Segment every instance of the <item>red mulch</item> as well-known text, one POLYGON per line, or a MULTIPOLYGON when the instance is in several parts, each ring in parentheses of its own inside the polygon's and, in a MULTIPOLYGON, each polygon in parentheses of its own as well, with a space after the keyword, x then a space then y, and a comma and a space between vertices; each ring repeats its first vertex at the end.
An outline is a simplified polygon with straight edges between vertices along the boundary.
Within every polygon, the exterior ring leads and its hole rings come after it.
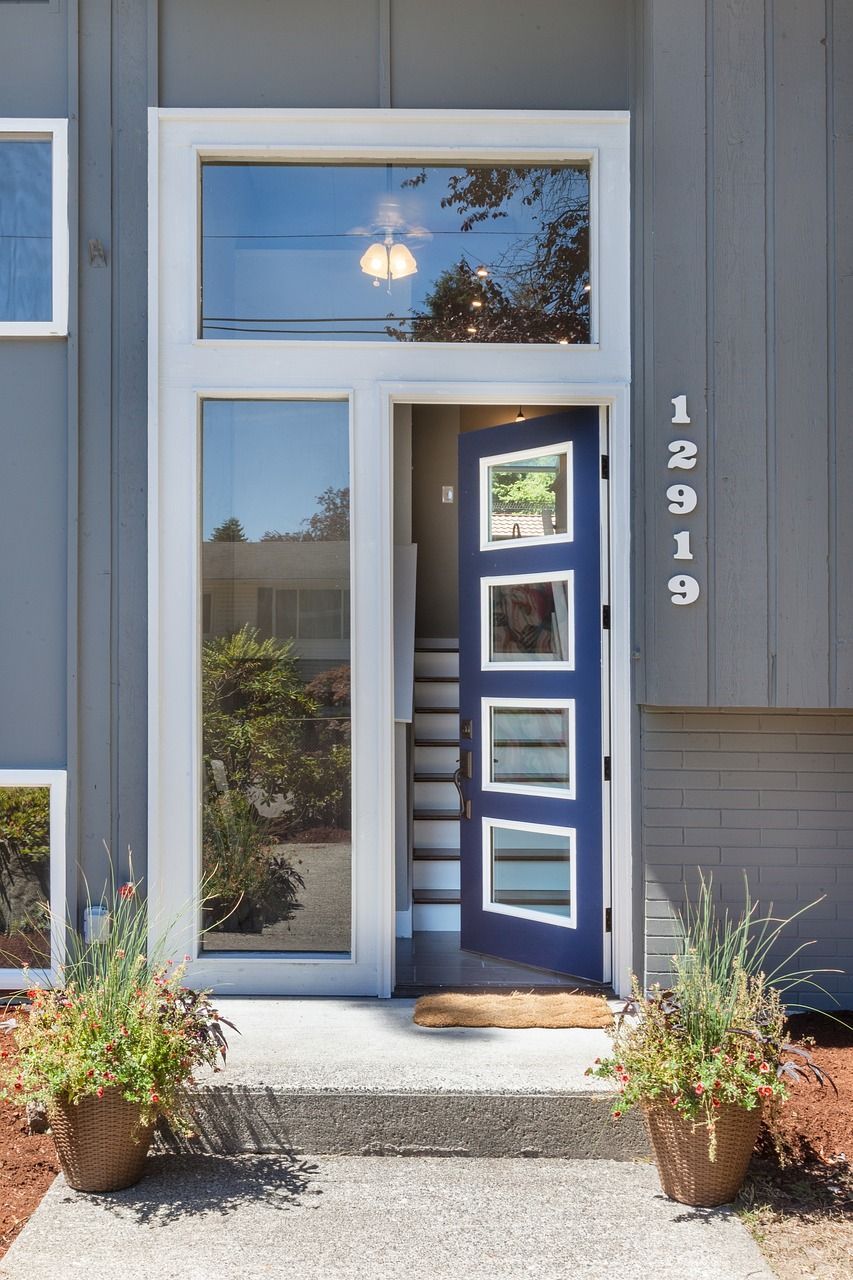
MULTIPOLYGON (((38 1205, 59 1170, 51 1135, 30 1135, 25 1110, 0 1101, 0 1258, 5 1253, 20 1230, 38 1205)), ((0 1032, 0 1049, 14 1058, 14 1042, 10 1035, 0 1032)))
POLYGON ((834 1014, 845 1026, 818 1014, 799 1014, 790 1020, 789 1035, 792 1042, 798 1043, 813 1038, 814 1044, 804 1043, 816 1062, 832 1079, 838 1092, 838 1097, 829 1084, 822 1088, 814 1083, 802 1083, 793 1088, 790 1100, 780 1109, 778 1126, 786 1146, 797 1160, 853 1164, 853 1011, 834 1014))

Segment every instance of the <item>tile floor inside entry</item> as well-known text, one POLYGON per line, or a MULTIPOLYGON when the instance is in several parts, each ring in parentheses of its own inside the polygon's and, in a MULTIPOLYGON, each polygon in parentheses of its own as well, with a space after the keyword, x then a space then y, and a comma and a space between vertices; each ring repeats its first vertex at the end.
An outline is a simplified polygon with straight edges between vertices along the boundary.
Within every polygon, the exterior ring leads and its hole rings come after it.
POLYGON ((566 975, 494 958, 461 949, 459 932, 416 931, 411 938, 397 938, 396 943, 396 982, 394 995, 411 996, 441 989, 492 990, 526 990, 573 991, 581 987, 609 990, 566 975))

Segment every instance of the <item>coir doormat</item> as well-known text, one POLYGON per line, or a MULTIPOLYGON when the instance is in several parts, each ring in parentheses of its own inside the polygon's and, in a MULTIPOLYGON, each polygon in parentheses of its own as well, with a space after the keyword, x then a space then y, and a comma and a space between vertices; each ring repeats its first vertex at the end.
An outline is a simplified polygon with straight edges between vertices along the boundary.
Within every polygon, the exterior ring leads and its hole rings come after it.
POLYGON ((575 993, 561 993, 547 994, 514 992, 484 995, 461 993, 441 993, 420 997, 416 1003, 413 1016, 415 1024, 435 1028, 460 1027, 541 1028, 607 1028, 612 1024, 613 1018, 605 998, 599 995, 575 993))

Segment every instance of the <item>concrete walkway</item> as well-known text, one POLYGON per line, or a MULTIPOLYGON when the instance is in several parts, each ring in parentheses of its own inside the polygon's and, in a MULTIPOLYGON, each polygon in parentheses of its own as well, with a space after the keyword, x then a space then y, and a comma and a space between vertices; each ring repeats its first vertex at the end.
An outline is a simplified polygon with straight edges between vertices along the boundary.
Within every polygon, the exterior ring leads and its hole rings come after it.
POLYGON ((244 1280, 278 1277, 311 1280, 487 1280, 604 1278, 672 1280, 768 1280, 773 1276, 745 1229, 729 1211, 692 1210, 663 1198, 652 1166, 617 1162, 505 1159, 293 1158, 265 1156, 173 1158, 152 1157, 150 1174, 136 1187, 115 1195, 91 1196, 70 1192, 59 1177, 0 1267, 4 1280, 201 1280, 232 1275, 244 1280))

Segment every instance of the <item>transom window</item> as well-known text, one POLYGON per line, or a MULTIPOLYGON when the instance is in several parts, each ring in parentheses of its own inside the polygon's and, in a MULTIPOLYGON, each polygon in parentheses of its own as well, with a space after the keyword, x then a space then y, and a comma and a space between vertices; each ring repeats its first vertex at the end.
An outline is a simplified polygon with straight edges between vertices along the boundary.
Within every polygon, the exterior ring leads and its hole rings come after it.
POLYGON ((200 333, 203 338, 235 339, 280 338, 406 342, 585 344, 590 343, 590 170, 588 163, 533 165, 310 164, 207 162, 202 166, 202 288, 200 333))

